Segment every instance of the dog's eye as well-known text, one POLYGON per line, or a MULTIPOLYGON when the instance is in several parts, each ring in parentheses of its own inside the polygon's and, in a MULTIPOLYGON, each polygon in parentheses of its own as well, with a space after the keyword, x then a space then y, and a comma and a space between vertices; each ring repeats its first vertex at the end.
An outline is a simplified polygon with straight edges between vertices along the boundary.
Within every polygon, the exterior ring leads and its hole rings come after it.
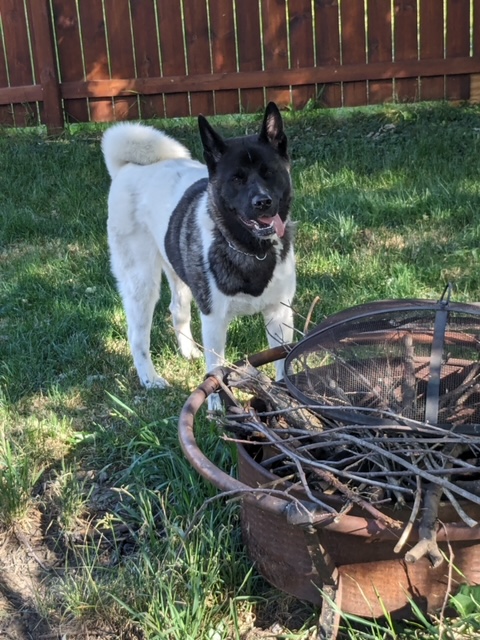
POLYGON ((266 168, 264 168, 261 173, 263 179, 267 180, 273 177, 273 173, 270 169, 266 168))
POLYGON ((235 174, 232 178, 233 183, 239 185, 244 183, 246 179, 244 174, 235 174))

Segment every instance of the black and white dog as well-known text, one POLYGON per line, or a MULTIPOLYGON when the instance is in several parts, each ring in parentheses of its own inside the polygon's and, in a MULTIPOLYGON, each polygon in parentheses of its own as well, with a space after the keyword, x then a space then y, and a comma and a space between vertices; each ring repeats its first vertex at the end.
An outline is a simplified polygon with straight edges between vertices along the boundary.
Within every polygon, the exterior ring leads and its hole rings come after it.
MULTIPOLYGON (((112 269, 117 281, 127 317, 129 342, 140 381, 146 387, 165 387, 168 383, 155 371, 150 354, 150 335, 154 309, 159 296, 162 271, 169 282, 172 296, 170 308, 181 354, 187 358, 198 357, 200 353, 193 340, 190 327, 190 308, 193 295, 201 314, 202 338, 208 372, 223 361, 228 325, 234 317, 262 312, 270 346, 291 342, 293 334, 292 301, 295 291, 295 268, 292 225, 288 217, 292 193, 286 137, 280 112, 274 103, 268 103, 259 134, 227 139, 219 135, 202 115, 198 120, 206 166, 192 159, 189 151, 177 141, 152 127, 129 123, 115 125, 105 132, 102 143, 105 161, 112 180, 108 203, 108 233, 112 269)), ((277 365, 277 378, 282 374, 282 363, 277 365)))

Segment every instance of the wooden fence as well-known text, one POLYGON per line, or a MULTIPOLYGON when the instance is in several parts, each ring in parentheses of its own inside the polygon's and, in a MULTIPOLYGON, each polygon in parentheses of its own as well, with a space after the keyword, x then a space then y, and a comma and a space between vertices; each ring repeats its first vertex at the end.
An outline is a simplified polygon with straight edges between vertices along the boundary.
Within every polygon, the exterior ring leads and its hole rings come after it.
POLYGON ((62 129, 65 122, 107 121, 129 119, 248 112, 262 108, 269 99, 301 109, 311 99, 327 107, 352 106, 397 101, 477 99, 480 95, 480 0, 0 0, 0 124, 11 126, 46 124, 50 131, 62 129))

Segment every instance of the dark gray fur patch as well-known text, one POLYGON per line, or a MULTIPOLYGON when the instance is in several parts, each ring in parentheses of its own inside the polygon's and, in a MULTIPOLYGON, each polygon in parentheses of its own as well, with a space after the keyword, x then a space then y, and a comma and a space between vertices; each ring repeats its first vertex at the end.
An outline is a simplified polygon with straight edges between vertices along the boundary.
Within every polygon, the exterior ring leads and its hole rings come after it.
POLYGON ((190 288, 201 312, 207 316, 211 311, 211 294, 206 273, 207 267, 204 263, 202 251, 201 236, 197 223, 195 213, 200 199, 206 191, 208 181, 206 178, 196 182, 187 190, 171 215, 165 239, 165 248, 167 256, 176 273, 190 288))
POLYGON ((217 229, 215 239, 209 251, 209 265, 219 290, 226 295, 232 296, 242 293, 257 297, 261 296, 271 280, 278 261, 283 261, 287 255, 291 242, 291 231, 287 225, 284 236, 281 241, 282 249, 278 258, 274 244, 270 241, 258 243, 255 254, 247 255, 230 247, 217 229), (265 255, 265 259, 260 260, 256 256, 262 259, 265 255))

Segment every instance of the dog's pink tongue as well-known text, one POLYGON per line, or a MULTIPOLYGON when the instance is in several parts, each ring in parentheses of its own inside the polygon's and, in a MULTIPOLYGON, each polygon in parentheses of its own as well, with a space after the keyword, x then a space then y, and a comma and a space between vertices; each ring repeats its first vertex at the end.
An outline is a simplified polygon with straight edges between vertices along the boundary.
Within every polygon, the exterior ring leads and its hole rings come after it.
POLYGON ((266 217, 259 218, 260 222, 265 224, 269 224, 273 223, 273 225, 275 232, 279 238, 283 237, 285 230, 285 223, 280 217, 277 213, 273 218, 265 216, 266 217))

